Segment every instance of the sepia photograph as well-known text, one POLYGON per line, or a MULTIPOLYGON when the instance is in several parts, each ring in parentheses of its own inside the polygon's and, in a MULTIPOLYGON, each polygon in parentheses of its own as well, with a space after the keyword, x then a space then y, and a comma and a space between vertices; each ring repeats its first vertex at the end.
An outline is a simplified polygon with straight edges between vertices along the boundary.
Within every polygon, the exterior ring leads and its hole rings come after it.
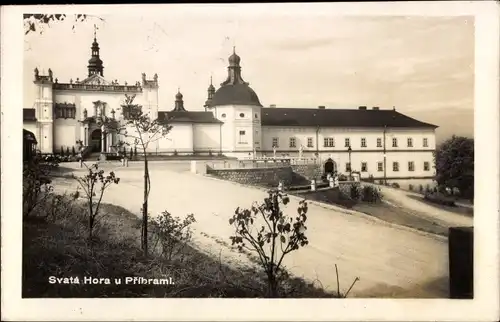
MULTIPOLYGON (((256 4, 204 5, 132 5, 125 11, 118 6, 24 6, 16 17, 23 28, 17 39, 22 69, 16 69, 21 106, 2 103, 2 111, 15 108, 19 120, 10 119, 22 133, 22 182, 19 212, 8 214, 19 219, 19 295, 23 300, 84 299, 282 299, 416 300, 420 299, 471 302, 478 298, 478 217, 494 217, 498 210, 478 206, 478 154, 477 57, 478 18, 473 14, 346 14, 317 10, 313 14, 291 10, 300 4, 272 5, 268 11, 256 4)), ((2 121, 2 156, 14 153, 4 147, 6 118, 2 121)), ((9 169, 2 160, 2 182, 9 169)), ((498 166, 492 170, 498 186, 498 166)))

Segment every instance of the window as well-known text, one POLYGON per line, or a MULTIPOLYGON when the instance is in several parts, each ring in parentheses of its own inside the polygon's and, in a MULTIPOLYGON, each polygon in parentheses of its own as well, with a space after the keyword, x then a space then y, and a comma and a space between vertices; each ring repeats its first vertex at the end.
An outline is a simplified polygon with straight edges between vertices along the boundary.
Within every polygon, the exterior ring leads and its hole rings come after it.
POLYGON ((414 162, 413 161, 409 161, 408 164, 408 171, 413 171, 415 170, 414 166, 414 162))
POLYGON ((361 147, 367 147, 366 142, 366 138, 361 138, 361 147))
POLYGON ((413 147, 413 142, 412 138, 407 138, 407 147, 413 147))
POLYGON ((377 147, 382 147, 382 139, 381 138, 377 138, 377 147))
POLYGON ((54 113, 56 118, 62 118, 66 119, 70 118, 75 119, 76 113, 76 108, 74 104, 60 103, 56 103, 55 105, 55 109, 54 113))
POLYGON ((430 169, 430 163, 428 162, 424 162, 424 171, 429 171, 430 169))
POLYGON ((335 145, 334 138, 330 137, 328 138, 324 138, 324 147, 334 147, 335 145))
POLYGON ((361 165, 361 171, 363 172, 367 172, 367 162, 362 162, 361 165))
POLYGON ((308 137, 307 140, 307 147, 314 147, 313 143, 313 139, 312 137, 308 137))
POLYGON ((273 138, 272 139, 272 147, 274 147, 278 148, 279 146, 279 138, 275 137, 273 138))
POLYGON ((398 145, 397 138, 392 138, 392 147, 397 147, 398 145))
POLYGON ((289 141, 289 145, 291 148, 295 148, 296 146, 296 140, 293 136, 292 139, 291 137, 289 141))
POLYGON ((256 112, 255 114, 255 118, 257 119, 258 118, 258 114, 256 112))
POLYGON ((350 138, 345 138, 345 147, 350 147, 350 138))
POLYGON ((247 143, 246 141, 246 137, 245 139, 246 132, 244 130, 240 130, 239 133, 239 142, 237 143, 241 144, 245 144, 247 143))
POLYGON ((428 139, 427 138, 423 138, 423 147, 428 147, 428 139))
POLYGON ((378 162, 377 165, 377 171, 382 172, 383 170, 383 162, 378 162))
POLYGON ((344 171, 349 172, 351 171, 351 166, 350 162, 347 162, 346 165, 346 170, 344 171))
POLYGON ((398 172, 399 170, 399 163, 397 162, 393 162, 393 170, 394 172, 398 172))
POLYGON ((244 119, 245 115, 244 113, 240 113, 239 115, 242 119, 243 117, 244 119))
POLYGON ((222 116, 220 117, 225 118, 226 116, 226 114, 224 113, 220 115, 222 116))

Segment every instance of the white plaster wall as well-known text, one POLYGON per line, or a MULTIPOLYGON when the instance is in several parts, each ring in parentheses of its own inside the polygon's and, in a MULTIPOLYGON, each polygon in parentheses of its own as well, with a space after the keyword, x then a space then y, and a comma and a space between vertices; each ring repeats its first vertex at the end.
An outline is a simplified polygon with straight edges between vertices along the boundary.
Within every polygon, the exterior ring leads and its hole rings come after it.
POLYGON ((205 152, 210 150, 215 153, 220 151, 220 134, 221 126, 218 124, 193 124, 194 137, 193 144, 194 151, 205 152))
POLYGON ((172 128, 166 137, 162 138, 158 142, 158 152, 174 152, 175 149, 180 153, 193 153, 193 128, 192 124, 178 123, 172 123, 172 128))
POLYGON ((261 116, 261 108, 257 106, 234 105, 217 106, 212 110, 215 117, 223 122, 222 131, 222 147, 224 152, 242 152, 253 151, 253 148, 260 149, 262 142, 262 133, 260 120, 261 116), (240 141, 239 131, 245 131, 245 137, 240 141))
MULTIPOLYGON (((305 151, 338 151, 346 150, 345 139, 349 137, 351 149, 356 150, 378 150, 383 151, 383 129, 329 128, 320 128, 318 132, 318 144, 316 141, 316 134, 317 128, 313 127, 286 127, 262 126, 263 142, 262 149, 265 151, 272 151, 272 145, 273 137, 279 138, 279 146, 276 151, 291 152, 297 151, 302 143, 305 151), (324 147, 324 138, 330 138, 334 138, 335 147, 324 147), (292 136, 296 141, 296 148, 291 148, 289 143, 292 136), (313 147, 307 147, 307 139, 312 137, 313 143, 313 147), (366 147, 361 147, 361 141, 364 137, 366 141, 366 147), (381 139, 382 143, 382 147, 377 147, 377 138, 381 139)), ((386 133, 386 150, 428 150, 430 151, 435 149, 435 135, 434 130, 408 129, 403 130, 393 129, 388 129, 386 133), (407 140, 410 136, 413 141, 413 147, 407 147, 407 140), (397 138, 398 147, 392 147, 392 138, 397 138), (428 138, 428 147, 423 147, 423 139, 428 138)))
POLYGON ((54 146, 55 152, 59 152, 62 145, 66 152, 66 147, 72 148, 74 145, 76 149, 76 140, 80 139, 80 124, 74 119, 55 119, 53 125, 54 123, 54 128, 53 132, 54 138, 54 146))

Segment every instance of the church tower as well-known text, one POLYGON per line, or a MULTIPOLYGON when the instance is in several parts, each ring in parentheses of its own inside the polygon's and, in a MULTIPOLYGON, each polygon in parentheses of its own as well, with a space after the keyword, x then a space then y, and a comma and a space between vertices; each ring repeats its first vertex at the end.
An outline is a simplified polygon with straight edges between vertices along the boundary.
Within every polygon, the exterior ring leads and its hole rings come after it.
POLYGON ((180 89, 178 89, 178 92, 175 97, 175 106, 173 110, 173 111, 178 112, 186 111, 184 107, 183 95, 180 93, 180 89))
POLYGON ((96 39, 96 28, 94 25, 94 40, 91 47, 91 57, 88 62, 89 63, 87 67, 88 69, 88 75, 89 77, 96 74, 101 76, 102 78, 103 76, 103 62, 100 58, 99 49, 100 51, 99 45, 96 39))
POLYGON ((207 111, 207 107, 208 108, 211 106, 213 97, 215 93, 215 88, 213 85, 212 81, 212 77, 210 77, 210 84, 207 91, 208 92, 207 99, 204 106, 205 107, 205 111, 207 111))

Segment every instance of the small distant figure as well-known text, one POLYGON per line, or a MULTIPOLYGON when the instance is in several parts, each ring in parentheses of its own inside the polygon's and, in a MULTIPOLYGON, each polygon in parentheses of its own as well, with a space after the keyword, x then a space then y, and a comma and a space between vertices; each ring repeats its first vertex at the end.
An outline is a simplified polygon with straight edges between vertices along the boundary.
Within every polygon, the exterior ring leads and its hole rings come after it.
POLYGON ((273 146, 273 157, 276 158, 276 146, 273 146))

